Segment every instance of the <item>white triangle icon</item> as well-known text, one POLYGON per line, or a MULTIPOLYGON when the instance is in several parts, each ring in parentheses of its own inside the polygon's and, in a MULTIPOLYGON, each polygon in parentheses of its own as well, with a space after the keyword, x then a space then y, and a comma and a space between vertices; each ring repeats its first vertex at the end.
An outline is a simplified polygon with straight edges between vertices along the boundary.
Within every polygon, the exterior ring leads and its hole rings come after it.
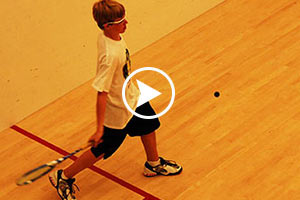
POLYGON ((160 95, 162 94, 158 91, 154 89, 149 86, 138 80, 137 79, 137 83, 141 94, 140 95, 137 106, 138 107, 151 100, 160 95))

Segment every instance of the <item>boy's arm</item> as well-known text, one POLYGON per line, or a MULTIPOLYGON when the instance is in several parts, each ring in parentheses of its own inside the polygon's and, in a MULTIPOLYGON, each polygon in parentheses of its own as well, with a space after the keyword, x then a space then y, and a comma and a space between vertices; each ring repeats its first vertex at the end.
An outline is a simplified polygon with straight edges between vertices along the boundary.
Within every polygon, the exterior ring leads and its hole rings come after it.
POLYGON ((103 127, 104 122, 104 118, 106 103, 107 96, 107 92, 98 92, 97 97, 96 107, 97 123, 97 128, 95 133, 89 138, 89 142, 93 143, 94 148, 95 147, 100 143, 103 141, 101 139, 103 135, 104 125, 103 127))

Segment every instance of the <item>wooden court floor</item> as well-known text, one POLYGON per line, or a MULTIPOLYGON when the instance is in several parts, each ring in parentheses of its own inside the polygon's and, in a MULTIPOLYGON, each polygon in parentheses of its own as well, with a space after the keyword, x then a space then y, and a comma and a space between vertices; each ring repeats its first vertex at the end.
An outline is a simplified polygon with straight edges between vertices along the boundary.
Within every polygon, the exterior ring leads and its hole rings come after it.
MULTIPOLYGON (((176 93, 175 103, 167 114, 161 117, 161 126, 157 133, 159 154, 167 159, 172 159, 183 165, 184 171, 180 176, 144 178, 142 174, 145 155, 139 138, 128 138, 114 156, 108 160, 97 163, 95 167, 104 171, 87 169, 77 176, 77 183, 81 189, 77 196, 79 200, 124 199, 205 200, 300 200, 300 39, 300 0, 227 0, 131 57, 134 69, 147 66, 156 67, 165 71, 172 79, 175 85, 176 93), (218 90, 221 95, 217 98, 212 94, 218 90), (112 176, 104 176, 105 172, 112 176)), ((56 150, 60 148, 70 152, 86 141, 95 129, 95 102, 96 92, 92 89, 90 81, 15 125, 56 146, 56 150)), ((15 187, 14 180, 25 171, 62 155, 43 143, 33 140, 12 129, 1 132, 0 169, 1 173, 0 184, 0 199, 54 200, 58 198, 46 177, 26 187, 15 187)), ((168 90, 166 84, 146 74, 141 79, 156 89, 168 90)), ((153 99, 152 105, 158 110, 162 110, 168 103, 168 99, 153 99)), ((70 165, 71 160, 61 166, 70 165)))

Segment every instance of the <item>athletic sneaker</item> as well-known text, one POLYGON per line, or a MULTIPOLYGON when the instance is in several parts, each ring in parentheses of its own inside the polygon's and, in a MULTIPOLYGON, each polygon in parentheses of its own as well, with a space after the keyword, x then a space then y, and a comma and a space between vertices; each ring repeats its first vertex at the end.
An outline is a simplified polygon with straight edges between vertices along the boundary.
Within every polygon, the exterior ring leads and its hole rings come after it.
POLYGON ((76 186, 78 185, 73 184, 75 181, 75 179, 68 179, 66 180, 62 178, 62 174, 63 170, 60 170, 56 171, 52 172, 54 173, 49 174, 49 179, 51 183, 57 190, 58 195, 59 195, 62 200, 76 200, 76 197, 74 196, 75 192, 74 187, 75 185, 78 190, 80 189, 76 186))
POLYGON ((145 162, 144 172, 144 176, 148 177, 152 177, 158 175, 165 175, 163 176, 175 175, 180 174, 182 171, 182 167, 177 164, 176 163, 176 162, 170 160, 166 160, 160 157, 160 164, 154 167, 153 167, 147 162, 145 162))

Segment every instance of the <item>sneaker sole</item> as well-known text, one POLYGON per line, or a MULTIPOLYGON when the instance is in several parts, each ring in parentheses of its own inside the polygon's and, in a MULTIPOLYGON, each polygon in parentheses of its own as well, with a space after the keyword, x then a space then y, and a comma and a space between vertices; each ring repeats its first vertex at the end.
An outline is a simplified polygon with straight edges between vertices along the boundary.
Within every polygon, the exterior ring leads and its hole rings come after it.
POLYGON ((183 168, 181 167, 179 171, 175 173, 171 173, 166 175, 164 174, 154 172, 148 169, 146 170, 149 170, 149 173, 144 173, 142 174, 146 177, 152 177, 160 175, 165 176, 172 176, 180 174, 182 172, 183 168))
POLYGON ((155 174, 153 173, 154 174, 148 173, 144 173, 142 174, 146 177, 153 177, 158 175, 156 172, 155 174))

